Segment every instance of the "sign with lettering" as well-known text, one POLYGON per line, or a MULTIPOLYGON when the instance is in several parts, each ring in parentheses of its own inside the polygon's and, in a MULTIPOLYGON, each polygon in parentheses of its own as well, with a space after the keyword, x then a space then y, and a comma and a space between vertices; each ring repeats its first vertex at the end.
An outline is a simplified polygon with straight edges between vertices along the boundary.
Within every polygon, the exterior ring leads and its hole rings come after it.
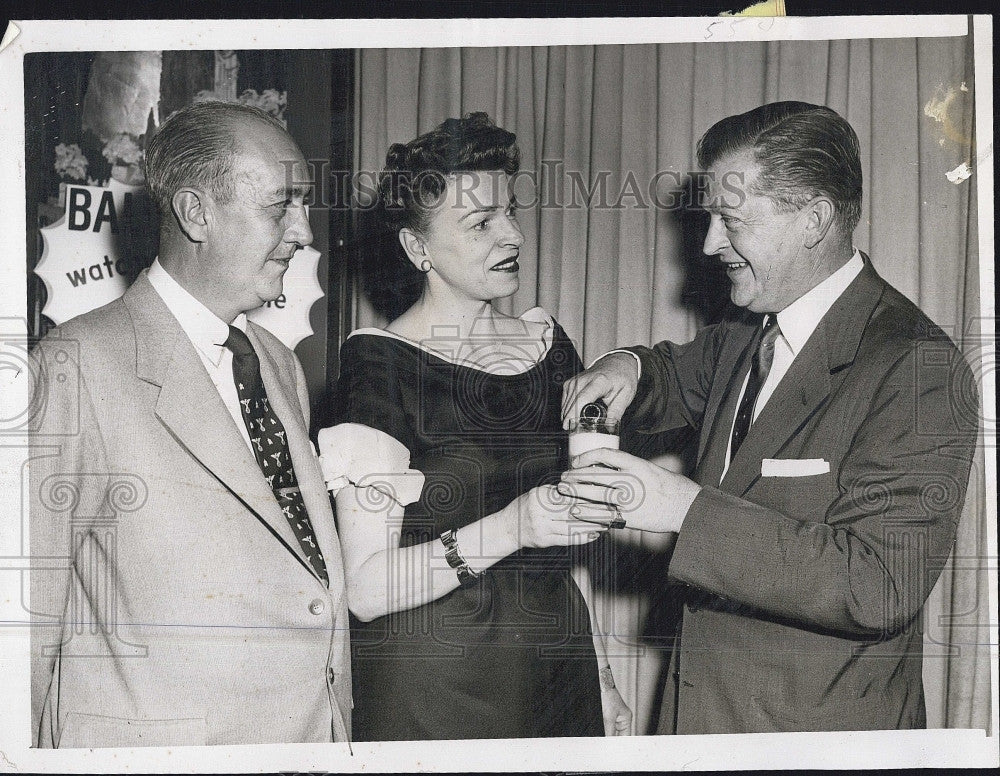
POLYGON ((282 295, 276 300, 248 313, 248 318, 267 329, 292 350, 303 339, 313 334, 309 318, 312 305, 324 295, 317 279, 317 269, 321 253, 309 245, 296 251, 284 276, 282 295))
POLYGON ((126 193, 140 191, 141 187, 128 186, 112 179, 107 187, 68 185, 65 194, 65 213, 59 221, 41 229, 45 248, 35 270, 45 285, 48 299, 42 313, 57 324, 114 300, 123 294, 127 286, 127 279, 121 274, 116 242, 126 193))
MULTIPOLYGON (((47 302, 42 312, 57 325, 114 300, 128 288, 118 250, 118 237, 122 221, 125 193, 141 191, 142 187, 130 186, 112 179, 107 187, 67 185, 65 211, 60 221, 41 229, 45 248, 35 270, 44 283, 47 293, 47 302)), ((248 314, 249 318, 270 331, 291 349, 312 333, 309 318, 311 306, 324 295, 316 276, 321 253, 310 246, 296 252, 284 277, 283 292, 279 298, 248 314)))

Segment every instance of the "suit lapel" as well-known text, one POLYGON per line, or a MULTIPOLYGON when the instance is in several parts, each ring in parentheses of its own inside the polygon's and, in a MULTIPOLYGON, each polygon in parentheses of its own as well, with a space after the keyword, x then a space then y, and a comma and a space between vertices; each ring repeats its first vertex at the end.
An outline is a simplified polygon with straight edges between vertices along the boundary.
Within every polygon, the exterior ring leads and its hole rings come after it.
MULTIPOLYGON (((853 362, 869 320, 881 297, 885 285, 873 268, 868 257, 862 253, 865 264, 861 272, 825 315, 788 370, 753 424, 745 440, 732 460, 720 487, 727 492, 743 496, 760 476, 762 459, 777 457, 813 414, 820 409, 833 389, 832 375, 853 362)), ((724 446, 730 429, 723 423, 713 430, 714 442, 724 446)), ((739 384, 732 391, 739 392, 739 384)))
POLYGON ((288 522, 260 472, 259 466, 243 439, 194 347, 162 300, 142 273, 122 298, 134 320, 137 348, 137 377, 160 387, 155 409, 156 414, 180 444, 267 526, 272 533, 311 571, 288 522))

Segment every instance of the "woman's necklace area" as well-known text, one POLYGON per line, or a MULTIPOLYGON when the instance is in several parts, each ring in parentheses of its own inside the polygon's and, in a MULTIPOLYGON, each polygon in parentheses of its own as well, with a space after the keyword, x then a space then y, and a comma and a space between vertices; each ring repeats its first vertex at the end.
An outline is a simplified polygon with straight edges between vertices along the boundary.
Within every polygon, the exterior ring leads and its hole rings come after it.
POLYGON ((395 334, 448 361, 498 375, 511 375, 524 373, 537 364, 547 352, 550 338, 543 321, 532 321, 487 313, 472 320, 466 335, 461 332, 467 327, 454 323, 434 323, 426 318, 416 328, 425 334, 419 338, 404 330, 395 334))
POLYGON ((544 342, 538 338, 533 339, 521 338, 476 340, 470 338, 460 344, 457 354, 458 360, 492 374, 503 375, 520 374, 534 366, 544 354, 546 347, 544 342))
POLYGON ((461 336, 459 326, 431 326, 433 336, 423 340, 421 344, 449 360, 494 374, 501 375, 520 374, 533 367, 544 355, 547 349, 546 339, 539 330, 518 318, 494 318, 485 317, 474 320, 467 336, 461 336))

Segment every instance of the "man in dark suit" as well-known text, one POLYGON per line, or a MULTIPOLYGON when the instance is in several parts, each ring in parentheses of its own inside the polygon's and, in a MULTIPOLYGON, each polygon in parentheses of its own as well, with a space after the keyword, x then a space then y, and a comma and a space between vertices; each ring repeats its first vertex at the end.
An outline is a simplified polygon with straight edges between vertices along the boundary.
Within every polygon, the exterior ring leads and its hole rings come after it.
POLYGON ((586 403, 601 399, 631 427, 654 433, 689 425, 699 432, 697 465, 690 479, 619 451, 599 450, 578 457, 560 489, 587 499, 617 502, 629 528, 679 533, 667 573, 685 600, 679 642, 673 653, 659 724, 660 733, 725 733, 924 727, 920 611, 953 545, 975 445, 975 414, 958 405, 972 383, 969 369, 953 343, 915 306, 879 277, 870 259, 852 247, 852 233, 860 217, 862 183, 858 139, 849 124, 829 108, 794 102, 773 103, 716 123, 699 142, 699 164, 708 172, 710 226, 703 250, 726 265, 734 306, 719 323, 706 327, 684 346, 668 342, 610 353, 565 386, 564 419, 575 417, 586 403), (620 470, 602 476, 595 463, 620 470))
POLYGON ((163 124, 146 150, 147 181, 161 214, 160 255, 120 299, 59 326, 36 349, 42 376, 38 387, 45 424, 32 439, 30 516, 32 640, 32 710, 36 747, 155 746, 346 741, 350 736, 351 684, 343 574, 330 500, 307 432, 309 404, 302 369, 294 353, 244 314, 281 294, 284 274, 297 249, 313 240, 304 203, 309 184, 308 168, 297 146, 278 121, 256 109, 224 103, 202 103, 180 110, 163 124))

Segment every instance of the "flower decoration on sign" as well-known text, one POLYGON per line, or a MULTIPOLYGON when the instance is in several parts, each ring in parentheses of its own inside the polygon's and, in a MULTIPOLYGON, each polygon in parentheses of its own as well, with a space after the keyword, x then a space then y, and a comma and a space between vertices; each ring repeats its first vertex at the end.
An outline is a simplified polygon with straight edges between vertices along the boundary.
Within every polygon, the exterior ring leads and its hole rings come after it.
POLYGON ((67 144, 61 143, 55 146, 55 159, 54 170, 62 177, 81 181, 87 178, 86 172, 89 162, 77 143, 67 144))
MULTIPOLYGON (((245 89, 235 101, 241 104, 258 108, 271 115, 285 125, 284 112, 287 105, 287 92, 274 89, 266 89, 259 93, 254 89, 245 89)), ((220 101, 229 101, 217 92, 210 90, 201 90, 195 96, 193 102, 220 101)))
POLYGON ((105 144, 102 150, 102 154, 112 165, 111 176, 116 180, 131 185, 141 185, 145 180, 142 165, 144 153, 137 139, 131 134, 123 132, 115 135, 105 144))
POLYGON ((139 165, 143 159, 143 151, 134 137, 127 133, 119 133, 110 139, 102 150, 102 155, 113 165, 139 165))

